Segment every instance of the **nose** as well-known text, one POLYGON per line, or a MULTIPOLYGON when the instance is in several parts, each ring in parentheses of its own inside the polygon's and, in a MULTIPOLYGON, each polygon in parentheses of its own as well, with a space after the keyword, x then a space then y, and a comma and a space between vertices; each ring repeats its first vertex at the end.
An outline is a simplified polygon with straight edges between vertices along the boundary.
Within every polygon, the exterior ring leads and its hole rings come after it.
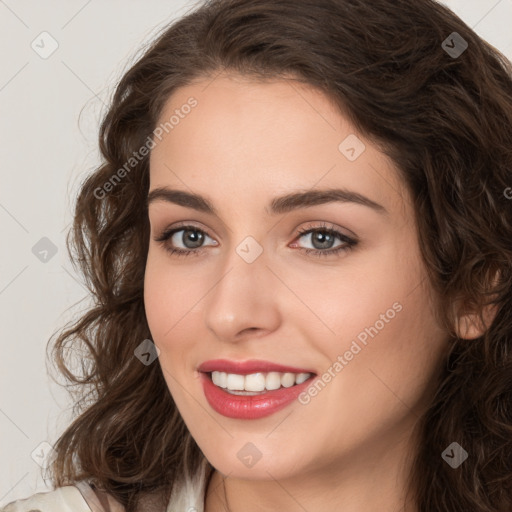
POLYGON ((248 337, 259 337, 277 329, 280 321, 279 294, 275 292, 279 282, 267 266, 265 253, 261 254, 257 259, 251 262, 246 261, 233 249, 231 253, 227 258, 218 279, 205 299, 205 324, 217 339, 229 342, 237 342, 248 337))

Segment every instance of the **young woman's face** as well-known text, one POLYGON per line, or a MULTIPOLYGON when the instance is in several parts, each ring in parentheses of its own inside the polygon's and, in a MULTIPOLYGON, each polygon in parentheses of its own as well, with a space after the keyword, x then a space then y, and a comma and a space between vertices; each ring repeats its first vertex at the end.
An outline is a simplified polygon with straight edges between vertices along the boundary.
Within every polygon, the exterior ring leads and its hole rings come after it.
POLYGON ((189 430, 210 462, 222 473, 246 479, 282 478, 300 474, 330 474, 335 471, 379 466, 382 470, 405 453, 410 431, 424 407, 446 346, 446 337, 434 319, 425 270, 420 255, 411 200, 390 160, 356 132, 319 91, 286 80, 261 83, 238 77, 223 75, 179 89, 169 100, 159 120, 167 124, 151 153, 149 214, 151 230, 145 281, 145 307, 153 340, 160 350, 159 362, 170 391, 189 430), (255 395, 240 395, 240 388, 263 389, 255 395), (217 385, 208 380, 213 370, 219 371, 217 385), (235 367, 247 361, 256 361, 253 366, 235 367), (167 233, 167 241, 155 241, 167 233), (173 248, 187 253, 171 254, 173 248), (266 362, 286 368, 266 366, 266 362))

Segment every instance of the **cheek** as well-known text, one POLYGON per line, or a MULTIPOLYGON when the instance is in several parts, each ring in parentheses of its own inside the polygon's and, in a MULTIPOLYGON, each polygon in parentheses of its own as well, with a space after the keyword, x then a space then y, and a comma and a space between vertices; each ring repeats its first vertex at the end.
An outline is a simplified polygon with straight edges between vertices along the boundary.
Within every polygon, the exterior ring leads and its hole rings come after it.
POLYGON ((403 259, 398 252, 386 249, 370 262, 358 261, 358 268, 352 268, 339 279, 330 282, 322 288, 323 292, 318 288, 308 295, 308 303, 331 329, 331 336, 320 335, 327 330, 310 330, 309 336, 326 357, 325 371, 335 375, 337 394, 350 402, 363 415, 370 416, 382 407, 384 415, 387 407, 403 406, 402 402, 414 404, 419 400, 438 369, 446 346, 446 335, 435 321, 430 305, 426 279, 418 258, 413 254, 403 259))
POLYGON ((295 279, 295 291, 305 302, 313 314, 304 315, 303 308, 298 308, 300 312, 289 309, 287 313, 302 323, 309 319, 311 328, 310 337, 326 349, 331 360, 350 349, 353 341, 358 341, 361 347, 369 346, 371 340, 379 338, 383 344, 385 338, 400 338, 400 333, 404 306, 410 299, 410 293, 416 283, 421 281, 418 269, 414 261, 398 262, 394 245, 390 244, 360 254, 343 262, 332 273, 316 274, 303 272, 306 278, 295 279))
POLYGON ((192 313, 194 305, 197 301, 196 297, 200 295, 200 280, 191 279, 189 273, 180 269, 177 265, 171 266, 164 255, 150 249, 145 272, 144 287, 144 300, 146 315, 150 329, 157 343, 165 343, 173 334, 180 323, 188 321, 188 315, 192 313))
POLYGON ((318 435, 330 440, 328 444, 349 448, 355 444, 381 439, 400 425, 404 426, 421 414, 428 402, 434 387, 434 376, 440 368, 445 344, 444 335, 432 320, 423 293, 413 294, 399 300, 401 307, 392 308, 394 295, 373 303, 364 313, 354 310, 352 315, 345 315, 345 325, 339 324, 340 331, 345 327, 337 342, 327 348, 323 345, 328 361, 324 369, 326 387, 310 403, 319 414, 325 410, 334 411, 316 428, 321 431, 318 435), (388 304, 394 313, 388 312, 387 321, 379 319, 379 313, 386 314, 388 304))
POLYGON ((408 413, 411 409, 422 405, 432 389, 433 379, 440 366, 446 346, 446 336, 434 320, 431 314, 427 298, 419 288, 407 296, 396 294, 388 295, 386 300, 377 301, 362 314, 355 311, 351 317, 346 317, 346 332, 340 339, 335 349, 330 351, 329 359, 334 361, 341 355, 342 361, 336 368, 340 377, 336 379, 337 395, 343 397, 351 404, 350 408, 365 422, 369 425, 377 420, 390 421, 408 413))
POLYGON ((166 329, 170 329, 169 320, 169 315, 172 309, 168 301, 171 297, 170 293, 165 292, 171 289, 168 285, 165 273, 159 271, 159 266, 153 257, 152 259, 150 251, 148 258, 145 272, 144 287, 144 303, 147 320, 152 334, 157 344, 166 329))
POLYGON ((156 251, 152 254, 150 249, 146 267, 144 285, 144 300, 146 316, 153 342, 157 345, 160 350, 159 361, 165 377, 172 394, 179 391, 180 383, 186 375, 188 379, 193 371, 193 363, 189 356, 199 350, 201 338, 198 332, 204 317, 201 311, 202 305, 201 299, 207 291, 203 284, 204 280, 198 278, 192 279, 191 272, 188 268, 177 265, 170 265, 166 255, 156 251))
POLYGON ((175 401, 182 403, 181 390, 184 384, 185 371, 184 356, 184 348, 186 344, 179 332, 186 323, 183 310, 186 302, 183 297, 183 288, 176 278, 176 272, 171 272, 160 257, 152 257, 151 251, 148 256, 144 282, 144 301, 146 316, 150 331, 152 340, 160 350, 158 361, 168 388, 175 401))

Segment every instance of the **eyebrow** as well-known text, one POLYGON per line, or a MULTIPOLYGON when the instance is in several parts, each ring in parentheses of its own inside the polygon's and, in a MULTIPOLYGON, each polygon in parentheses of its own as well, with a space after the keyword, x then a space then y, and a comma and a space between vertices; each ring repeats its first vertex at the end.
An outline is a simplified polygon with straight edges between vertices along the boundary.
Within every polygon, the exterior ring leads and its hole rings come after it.
MULTIPOLYGON (((387 214, 389 213, 384 206, 359 193, 345 189, 327 189, 323 190, 311 190, 303 192, 296 192, 277 197, 273 199, 265 210, 270 215, 277 215, 286 213, 295 210, 333 202, 354 203, 368 207, 381 214, 387 214)), ((157 201, 163 201, 175 204, 219 217, 217 210, 209 200, 201 195, 180 190, 172 189, 165 187, 159 187, 149 192, 147 200, 147 205, 157 201)))

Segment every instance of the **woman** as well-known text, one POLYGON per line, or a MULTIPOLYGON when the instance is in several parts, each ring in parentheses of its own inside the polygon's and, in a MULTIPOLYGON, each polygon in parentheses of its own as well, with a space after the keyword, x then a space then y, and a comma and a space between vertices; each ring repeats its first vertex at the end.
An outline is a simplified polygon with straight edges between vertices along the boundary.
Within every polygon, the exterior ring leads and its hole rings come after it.
POLYGON ((220 0, 207 2, 165 30, 120 82, 99 134, 104 164, 83 183, 76 206, 72 245, 97 304, 57 339, 54 349, 59 368, 79 388, 80 414, 58 440, 51 470, 56 490, 12 503, 3 512, 38 510, 271 511, 509 511, 512 507, 512 98, 511 63, 446 8, 430 0, 260 0, 220 0), (66 366, 65 345, 71 342, 89 356, 82 374, 76 375, 66 366))

